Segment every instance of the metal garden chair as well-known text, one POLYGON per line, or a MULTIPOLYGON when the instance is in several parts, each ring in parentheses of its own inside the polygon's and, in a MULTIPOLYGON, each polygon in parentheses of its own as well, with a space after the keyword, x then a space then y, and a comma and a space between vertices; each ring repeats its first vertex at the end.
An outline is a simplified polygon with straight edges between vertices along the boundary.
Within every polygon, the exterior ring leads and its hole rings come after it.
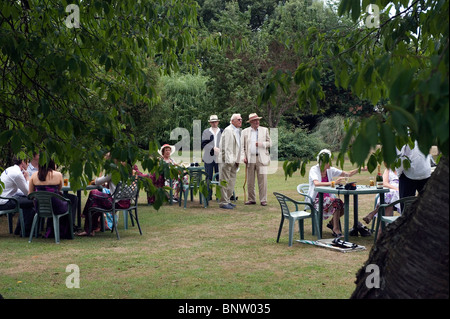
POLYGON ((202 183, 206 183, 207 190, 209 191, 210 182, 208 177, 206 173, 201 169, 191 169, 185 174, 189 174, 189 183, 184 185, 181 178, 181 183, 182 183, 180 191, 180 198, 179 205, 181 208, 181 200, 184 195, 184 208, 186 208, 189 191, 191 194, 191 202, 193 199, 194 190, 197 189, 200 199, 200 203, 201 205, 203 200, 204 209, 208 207, 208 197, 204 195, 200 189, 202 184, 202 183))
MULTIPOLYGON (((309 184, 305 184, 305 183, 303 184, 299 184, 297 187, 297 191, 300 195, 304 197, 304 201, 306 201, 307 197, 309 199, 311 203, 314 203, 314 200, 308 195, 309 189, 309 184)), ((305 211, 309 210, 309 206, 305 206, 304 209, 305 211)), ((315 230, 313 227, 313 231, 312 234, 315 235, 315 230)), ((317 217, 315 216, 315 215, 312 216, 313 220, 317 217)), ((319 230, 322 231, 321 229, 321 225, 319 225, 319 230)), ((320 217, 318 220, 319 223, 320 219, 320 217)), ((319 217, 318 215, 317 216, 318 217, 319 217)))
MULTIPOLYGON (((101 212, 101 230, 104 231, 104 226, 105 224, 104 217, 106 213, 110 213, 112 216, 112 225, 111 232, 115 231, 118 241, 120 238, 117 226, 116 212, 120 211, 124 211, 124 221, 125 229, 127 229, 128 223, 128 215, 130 216, 133 227, 135 220, 141 236, 142 235, 142 231, 139 223, 138 212, 139 182, 133 181, 130 185, 120 182, 115 189, 114 193, 109 195, 112 204, 110 209, 98 207, 93 207, 89 208, 88 212, 89 224, 90 226, 89 233, 92 233, 92 216, 94 212, 101 212), (131 205, 127 208, 118 208, 117 203, 121 201, 129 201, 131 205)), ((91 195, 96 196, 95 193, 91 195)))
POLYGON ((390 216, 385 216, 385 209, 388 207, 392 207, 399 203, 404 203, 404 210, 416 200, 418 198, 415 196, 411 196, 409 197, 405 197, 393 202, 389 204, 383 204, 379 206, 378 212, 376 229, 374 238, 374 242, 377 242, 378 232, 381 224, 381 228, 383 232, 384 231, 387 224, 390 224, 397 220, 402 215, 390 216))
POLYGON ((23 211, 20 207, 19 203, 17 199, 13 197, 8 197, 0 196, 0 199, 5 199, 14 202, 14 208, 2 210, 0 210, 0 215, 7 215, 8 220, 8 224, 9 232, 11 235, 13 231, 13 217, 15 213, 19 213, 19 221, 21 228, 21 236, 25 238, 25 232, 23 215, 23 211))
POLYGON ((41 191, 36 191, 29 194, 28 198, 32 200, 36 200, 36 207, 37 209, 33 219, 29 240, 31 244, 33 235, 37 238, 40 227, 40 223, 47 218, 52 218, 53 222, 55 241, 58 245, 60 242, 60 228, 59 226, 61 217, 68 215, 70 231, 70 235, 73 240, 73 223, 71 207, 71 203, 69 199, 62 196, 58 194, 53 192, 41 191), (67 203, 67 210, 61 214, 54 214, 53 203, 52 199, 57 199, 67 203))
POLYGON ((281 219, 279 228, 278 232, 277 241, 278 243, 280 237, 283 225, 285 219, 288 219, 289 223, 289 247, 291 247, 293 243, 294 227, 297 220, 299 224, 299 229, 300 239, 304 239, 304 220, 308 218, 312 218, 312 223, 313 231, 317 236, 318 239, 321 239, 319 228, 317 214, 317 212, 312 203, 306 202, 302 202, 292 199, 285 195, 275 192, 273 193, 279 202, 281 210, 281 219), (310 212, 303 210, 299 210, 299 205, 304 205, 309 206, 310 212), (290 206, 292 207, 295 206, 295 210, 291 211, 290 206))

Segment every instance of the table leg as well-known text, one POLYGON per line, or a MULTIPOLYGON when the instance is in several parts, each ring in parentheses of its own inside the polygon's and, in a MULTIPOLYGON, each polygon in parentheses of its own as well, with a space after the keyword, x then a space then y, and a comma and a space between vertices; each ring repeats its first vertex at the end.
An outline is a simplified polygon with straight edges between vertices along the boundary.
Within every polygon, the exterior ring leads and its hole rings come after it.
POLYGON ((353 228, 354 230, 358 228, 358 195, 356 194, 354 194, 354 224, 353 228))
POLYGON ((81 190, 77 190, 77 198, 78 202, 77 207, 77 225, 80 229, 81 227, 81 190))
POLYGON ((318 193, 319 197, 319 201, 318 214, 319 212, 318 221, 320 235, 320 238, 322 238, 322 232, 323 214, 323 193, 318 193))
POLYGON ((349 240, 349 194, 345 194, 344 197, 344 240, 347 241, 349 240))

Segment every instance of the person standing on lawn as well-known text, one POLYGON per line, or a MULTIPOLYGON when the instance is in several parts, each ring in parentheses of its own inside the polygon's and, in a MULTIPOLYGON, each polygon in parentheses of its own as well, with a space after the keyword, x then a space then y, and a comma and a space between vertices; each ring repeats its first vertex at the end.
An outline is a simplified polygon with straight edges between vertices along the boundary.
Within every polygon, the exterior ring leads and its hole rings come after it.
POLYGON ((267 206, 267 175, 268 169, 267 167, 270 163, 270 157, 269 150, 271 145, 271 141, 268 128, 260 126, 260 117, 255 113, 250 113, 248 122, 250 126, 242 131, 241 142, 241 152, 243 155, 243 160, 246 165, 248 200, 244 205, 252 205, 256 204, 255 177, 258 179, 258 185, 260 204, 263 206, 267 206))
MULTIPOLYGON (((218 127, 219 121, 217 115, 211 115, 209 121, 211 127, 203 131, 202 134, 201 147, 203 151, 203 161, 205 165, 205 171, 210 181, 212 181, 214 173, 219 173, 219 167, 217 159, 220 149, 220 143, 221 135, 223 130, 218 127)), ((210 188, 209 193, 209 200, 213 199, 212 198, 212 191, 210 188)))
POLYGON ((240 141, 240 129, 242 125, 242 118, 240 114, 236 113, 231 116, 230 125, 223 130, 220 143, 220 155, 219 178, 219 182, 226 181, 227 185, 221 187, 221 193, 220 208, 225 209, 232 209, 236 206, 231 201, 231 197, 233 193, 237 175, 237 171, 242 160, 240 141))

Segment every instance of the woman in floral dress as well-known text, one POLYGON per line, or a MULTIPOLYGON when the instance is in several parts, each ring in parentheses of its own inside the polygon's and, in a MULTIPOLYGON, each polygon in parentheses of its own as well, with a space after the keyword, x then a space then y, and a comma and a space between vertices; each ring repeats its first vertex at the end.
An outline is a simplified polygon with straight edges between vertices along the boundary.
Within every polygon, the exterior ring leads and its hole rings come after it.
MULTIPOLYGON (((309 187, 308 196, 313 202, 316 209, 318 209, 319 199, 318 192, 315 191, 315 187, 324 186, 331 186, 331 182, 336 178, 335 183, 340 184, 349 177, 354 175, 358 172, 358 168, 351 171, 343 171, 330 165, 331 161, 331 152, 325 148, 319 152, 317 158, 318 164, 311 167, 309 174, 309 187)), ((328 193, 323 193, 323 219, 327 219, 332 215, 332 219, 327 226, 327 227, 332 229, 333 236, 337 237, 341 237, 342 235, 339 224, 340 218, 344 213, 344 204, 341 199, 335 197, 328 193)), ((362 168, 361 171, 366 171, 368 168, 362 168)))

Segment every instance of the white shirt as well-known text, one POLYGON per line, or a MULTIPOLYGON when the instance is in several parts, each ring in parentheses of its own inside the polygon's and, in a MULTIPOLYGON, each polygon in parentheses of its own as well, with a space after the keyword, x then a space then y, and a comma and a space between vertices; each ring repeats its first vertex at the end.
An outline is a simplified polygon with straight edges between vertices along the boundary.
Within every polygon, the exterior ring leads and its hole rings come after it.
POLYGON ((230 124, 232 127, 234 131, 235 136, 237 140, 237 143, 240 147, 240 129, 235 127, 233 124, 230 124))
MULTIPOLYGON (((4 188, 1 195, 5 197, 11 197, 19 193, 20 195, 25 194, 23 195, 28 195, 29 187, 28 183, 25 178, 19 166, 14 164, 13 166, 9 167, 1 174, 0 179, 4 183, 4 188)), ((0 199, 0 205, 4 204, 9 200, 0 199)))
POLYGON ((29 178, 30 177, 34 174, 32 173, 38 172, 38 167, 34 167, 31 163, 31 161, 28 165, 27 170, 29 174, 29 178))
POLYGON ((258 141, 258 132, 257 128, 256 130, 252 128, 251 130, 250 137, 250 154, 254 155, 258 153, 258 150, 256 146, 256 142, 258 141))
POLYGON ((417 141, 415 141, 415 145, 412 151, 408 145, 403 146, 401 150, 397 153, 401 159, 401 166, 397 169, 397 173, 399 177, 403 173, 410 179, 416 180, 420 180, 428 178, 431 176, 431 166, 430 155, 426 156, 420 151, 418 145, 417 141), (410 162, 410 168, 406 170, 403 166, 403 160, 409 158, 410 162))
POLYGON ((218 128, 215 129, 215 133, 212 127, 210 128, 209 129, 209 130, 212 134, 213 135, 214 147, 219 147, 219 144, 220 140, 218 138, 218 134, 220 131, 220 129, 218 128))
MULTIPOLYGON (((309 177, 309 187, 308 196, 312 198, 313 204, 318 192, 315 191, 314 179, 320 182, 322 181, 321 173, 319 164, 315 164, 317 165, 312 166, 310 170, 309 177)), ((334 167, 331 167, 326 171, 327 175, 328 181, 331 181, 334 177, 338 177, 342 174, 342 170, 339 169, 334 167)), ((311 202, 308 198, 304 199, 309 202, 311 202)))

